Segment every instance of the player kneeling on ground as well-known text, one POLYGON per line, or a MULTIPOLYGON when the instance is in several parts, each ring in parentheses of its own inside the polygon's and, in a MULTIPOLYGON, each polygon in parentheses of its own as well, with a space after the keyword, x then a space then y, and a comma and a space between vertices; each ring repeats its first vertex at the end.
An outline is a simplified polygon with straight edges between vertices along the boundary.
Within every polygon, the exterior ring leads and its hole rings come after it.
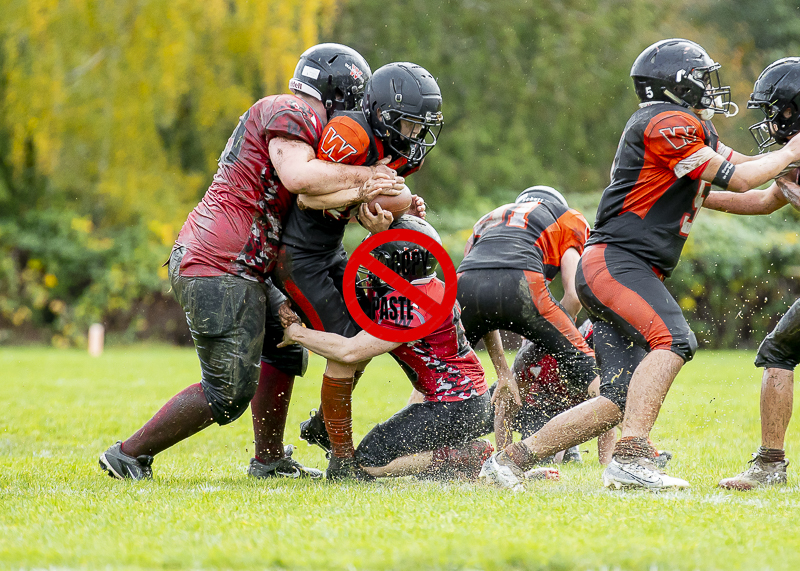
MULTIPOLYGON (((457 472, 475 478, 482 463, 493 451, 491 444, 474 440, 491 431, 491 405, 481 363, 465 338, 460 321, 460 310, 457 302, 448 316, 434 332, 419 340, 403 343, 381 340, 364 331, 350 338, 331 333, 303 328, 298 322, 286 323, 285 344, 298 343, 327 359, 347 364, 360 362, 390 352, 405 371, 416 390, 424 395, 424 402, 408 405, 385 422, 373 427, 355 450, 352 443, 352 425, 349 390, 338 400, 329 394, 333 406, 326 410, 325 417, 332 441, 337 441, 342 451, 342 439, 349 439, 349 456, 334 455, 327 472, 329 480, 345 475, 367 480, 376 477, 457 472)), ((443 299, 445 288, 434 272, 438 262, 430 252, 411 242, 389 242, 376 248, 371 254, 438 304, 443 299), (402 264, 403 255, 428 262, 419 264, 402 264)), ((405 307, 405 299, 374 275, 369 274, 366 286, 359 288, 363 304, 369 307, 405 307)), ((424 323, 433 316, 414 304, 409 311, 376 312, 375 321, 384 328, 404 331, 424 323)), ((416 230, 442 243, 434 228, 422 219, 406 215, 393 222, 390 228, 416 230)))

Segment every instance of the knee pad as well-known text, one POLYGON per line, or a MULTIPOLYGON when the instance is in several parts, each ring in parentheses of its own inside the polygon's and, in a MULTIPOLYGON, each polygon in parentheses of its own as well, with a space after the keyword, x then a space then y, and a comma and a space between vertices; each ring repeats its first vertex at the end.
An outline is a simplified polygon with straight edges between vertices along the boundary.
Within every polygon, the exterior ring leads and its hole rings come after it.
POLYGON ((226 425, 236 420, 244 413, 255 394, 258 386, 259 367, 248 367, 249 370, 223 383, 209 383, 205 378, 201 381, 204 392, 211 408, 213 419, 220 425, 226 425))
POLYGON ((798 355, 783 343, 781 337, 772 332, 764 339, 759 348, 755 361, 755 365, 760 368, 776 368, 788 370, 794 370, 798 363, 798 355))
POLYGON ((385 466, 398 457, 393 451, 388 449, 387 445, 390 440, 383 430, 380 423, 371 430, 367 434, 358 445, 355 452, 355 457, 359 465, 367 467, 380 467, 385 466))
POLYGON ((601 383, 599 396, 601 396, 609 400, 617 406, 622 414, 624 413, 626 405, 627 396, 629 385, 628 383, 606 384, 601 383))
POLYGON ((691 361, 697 351, 698 345, 695 334, 689 329, 688 335, 683 339, 674 340, 670 350, 679 356, 686 362, 691 361))

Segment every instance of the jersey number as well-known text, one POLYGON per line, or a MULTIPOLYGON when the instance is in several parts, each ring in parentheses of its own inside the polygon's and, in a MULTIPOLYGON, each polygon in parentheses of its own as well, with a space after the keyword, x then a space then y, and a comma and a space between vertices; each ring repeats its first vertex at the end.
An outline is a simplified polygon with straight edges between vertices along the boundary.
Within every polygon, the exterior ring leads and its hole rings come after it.
POLYGON ((698 186, 698 190, 694 198, 691 210, 683 215, 681 219, 680 235, 684 237, 688 236, 692 226, 695 217, 699 209, 703 205, 705 191, 711 184, 700 179, 698 186))
POLYGON ((516 205, 509 209, 511 213, 506 223, 508 227, 526 228, 528 223, 528 216, 535 208, 539 206, 540 202, 531 202, 516 205))

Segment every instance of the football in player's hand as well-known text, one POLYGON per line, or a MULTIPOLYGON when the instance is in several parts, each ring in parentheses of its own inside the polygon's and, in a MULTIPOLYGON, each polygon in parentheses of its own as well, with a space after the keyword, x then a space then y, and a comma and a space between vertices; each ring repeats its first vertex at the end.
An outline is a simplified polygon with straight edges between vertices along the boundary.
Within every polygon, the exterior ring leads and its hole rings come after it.
POLYGON ((369 208, 372 213, 376 215, 376 210, 375 205, 378 204, 384 210, 391 212, 395 220, 407 212, 411 205, 412 199, 412 195, 410 190, 407 186, 403 186, 401 193, 395 196, 385 195, 379 195, 369 202, 369 208))

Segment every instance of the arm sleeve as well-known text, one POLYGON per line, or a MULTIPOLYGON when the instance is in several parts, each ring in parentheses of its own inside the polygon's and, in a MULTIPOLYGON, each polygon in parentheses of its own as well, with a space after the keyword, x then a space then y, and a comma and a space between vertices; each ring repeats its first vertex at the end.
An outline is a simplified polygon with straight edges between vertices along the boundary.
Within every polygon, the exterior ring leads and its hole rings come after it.
POLYGON ((370 142, 368 134, 364 130, 357 122, 347 116, 340 116, 332 119, 324 128, 317 154, 318 159, 352 165, 362 165, 368 156, 370 142))
POLYGON ((301 108, 300 104, 293 100, 287 100, 280 103, 280 108, 275 112, 270 114, 264 127, 268 140, 274 138, 282 138, 298 140, 316 148, 319 142, 319 129, 317 117, 310 108, 306 110, 301 108))
POLYGON ((574 209, 570 209, 559 218, 559 225, 562 230, 562 242, 560 246, 560 253, 563 254, 568 248, 575 248, 579 254, 583 253, 586 241, 589 236, 590 228, 588 222, 581 213, 574 209))
MULTIPOLYGON (((696 172, 701 165, 695 164, 690 169, 685 161, 705 147, 714 154, 715 151, 706 146, 704 129, 700 120, 691 113, 672 111, 657 115, 651 122, 645 130, 645 148, 654 161, 673 171, 677 177, 696 172)), ((710 160, 710 155, 705 161, 710 160)))

